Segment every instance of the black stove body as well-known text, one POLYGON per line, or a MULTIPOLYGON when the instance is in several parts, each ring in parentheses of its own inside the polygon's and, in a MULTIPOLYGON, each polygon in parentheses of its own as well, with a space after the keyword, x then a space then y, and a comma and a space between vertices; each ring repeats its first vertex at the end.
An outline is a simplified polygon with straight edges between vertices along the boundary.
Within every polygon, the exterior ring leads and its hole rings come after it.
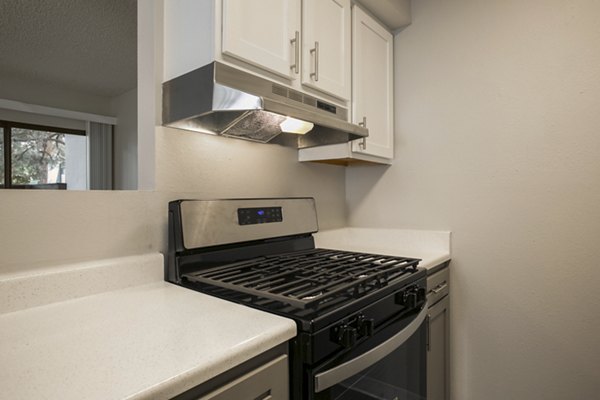
POLYGON ((426 271, 417 267, 419 259, 315 248, 312 234, 318 230, 314 198, 286 198, 280 199, 181 200, 169 203, 169 249, 165 277, 169 282, 292 319, 297 323, 298 335, 289 343, 291 400, 426 399, 426 271))

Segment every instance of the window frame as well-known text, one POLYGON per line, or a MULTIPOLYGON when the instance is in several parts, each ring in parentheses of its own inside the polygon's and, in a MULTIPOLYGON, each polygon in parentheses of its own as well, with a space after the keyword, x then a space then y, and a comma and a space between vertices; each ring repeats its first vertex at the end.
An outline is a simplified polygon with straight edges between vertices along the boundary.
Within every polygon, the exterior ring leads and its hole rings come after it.
POLYGON ((3 120, 0 120, 0 127, 3 128, 4 152, 4 185, 0 185, 0 189, 26 189, 65 190, 67 183, 45 184, 36 184, 12 185, 12 129, 14 128, 35 130, 49 132, 85 136, 87 135, 85 130, 81 130, 69 128, 64 128, 42 125, 3 120))

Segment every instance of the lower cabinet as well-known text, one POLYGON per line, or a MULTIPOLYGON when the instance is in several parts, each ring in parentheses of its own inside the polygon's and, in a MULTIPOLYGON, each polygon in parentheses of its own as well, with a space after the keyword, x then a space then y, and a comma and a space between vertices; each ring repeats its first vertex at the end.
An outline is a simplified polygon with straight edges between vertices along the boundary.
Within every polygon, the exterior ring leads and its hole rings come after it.
POLYGON ((288 400, 289 396, 288 373, 288 361, 287 356, 283 355, 267 363, 204 396, 198 398, 198 400, 288 400))
POLYGON ((428 276, 428 299, 429 303, 427 347, 427 400, 449 400, 449 306, 448 267, 428 276))
POLYGON ((235 367, 172 398, 171 400, 289 400, 289 371, 287 349, 287 343, 283 343, 235 367))

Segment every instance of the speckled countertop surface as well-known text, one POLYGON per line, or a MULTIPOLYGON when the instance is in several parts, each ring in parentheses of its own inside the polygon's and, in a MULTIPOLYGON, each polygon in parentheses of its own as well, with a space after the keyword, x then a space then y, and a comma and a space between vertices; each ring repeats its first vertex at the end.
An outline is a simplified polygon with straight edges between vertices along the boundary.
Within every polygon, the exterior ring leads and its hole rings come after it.
MULTIPOLYGON (((50 290, 52 303, 24 308, 13 300, 13 310, 0 314, 0 398, 12 399, 167 399, 211 378, 295 336, 296 328, 293 321, 212 297, 157 280, 139 285, 120 285, 92 295, 57 297, 57 289, 37 284, 38 293, 33 297, 47 296, 50 290)), ((19 282, 6 284, 4 290, 14 295, 26 283, 26 277, 18 277, 19 282)), ((158 278, 157 268, 162 271, 162 257, 153 256, 147 269, 158 278)), ((61 272, 70 274, 70 279, 79 280, 87 268, 75 267, 79 272, 73 275, 72 268, 63 268, 61 272)), ((139 260, 133 257, 125 261, 140 264, 139 260)), ((49 276, 49 282, 56 282, 53 276, 49 276)))
POLYGON ((400 256, 418 258, 422 259, 418 266, 430 269, 451 259, 451 231, 434 231, 418 230, 362 228, 351 227, 338 229, 321 231, 314 235, 316 247, 400 256))

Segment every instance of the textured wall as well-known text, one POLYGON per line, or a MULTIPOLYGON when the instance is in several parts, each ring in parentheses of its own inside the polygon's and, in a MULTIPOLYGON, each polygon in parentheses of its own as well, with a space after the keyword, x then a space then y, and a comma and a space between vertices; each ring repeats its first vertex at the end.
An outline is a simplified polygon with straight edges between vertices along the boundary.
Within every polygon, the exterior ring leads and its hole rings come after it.
POLYGON ((600 388, 600 349, 597 336, 600 331, 600 245, 600 112, 600 23, 600 2, 591 0, 471 1, 418 0, 413 2, 413 23, 395 38, 397 159, 390 168, 352 168, 347 175, 347 193, 351 226, 363 226, 447 229, 453 230, 453 257, 451 277, 452 391, 454 400, 535 399, 597 399, 600 388))
POLYGON ((14 99, 32 103, 101 114, 106 112, 86 110, 85 100, 92 100, 94 96, 109 98, 119 95, 135 87, 136 75, 136 1, 116 1, 104 0, 89 2, 74 2, 67 0, 47 1, 3 1, 0 5, 0 52, 3 56, 0 60, 0 92, 5 92, 4 84, 12 87, 11 82, 20 80, 29 83, 31 87, 40 86, 40 98, 35 101, 31 100, 14 99), (85 102, 74 104, 75 108, 60 103, 67 97, 61 93, 71 91, 85 102), (56 100, 47 92, 49 87, 55 88, 56 100))
POLYGON ((345 226, 346 218, 345 191, 345 171, 343 167, 310 163, 298 163, 297 158, 297 150, 276 145, 262 144, 187 131, 159 127, 156 134, 157 162, 157 171, 156 178, 157 190, 164 192, 193 192, 197 198, 268 197, 310 196, 316 198, 320 228, 345 226))
POLYGON ((43 267, 67 261, 89 260, 158 251, 162 250, 164 225, 166 220, 166 206, 160 211, 157 194, 152 192, 114 191, 80 191, 0 190, 0 269, 0 273, 9 272, 21 272, 28 269, 43 267))

